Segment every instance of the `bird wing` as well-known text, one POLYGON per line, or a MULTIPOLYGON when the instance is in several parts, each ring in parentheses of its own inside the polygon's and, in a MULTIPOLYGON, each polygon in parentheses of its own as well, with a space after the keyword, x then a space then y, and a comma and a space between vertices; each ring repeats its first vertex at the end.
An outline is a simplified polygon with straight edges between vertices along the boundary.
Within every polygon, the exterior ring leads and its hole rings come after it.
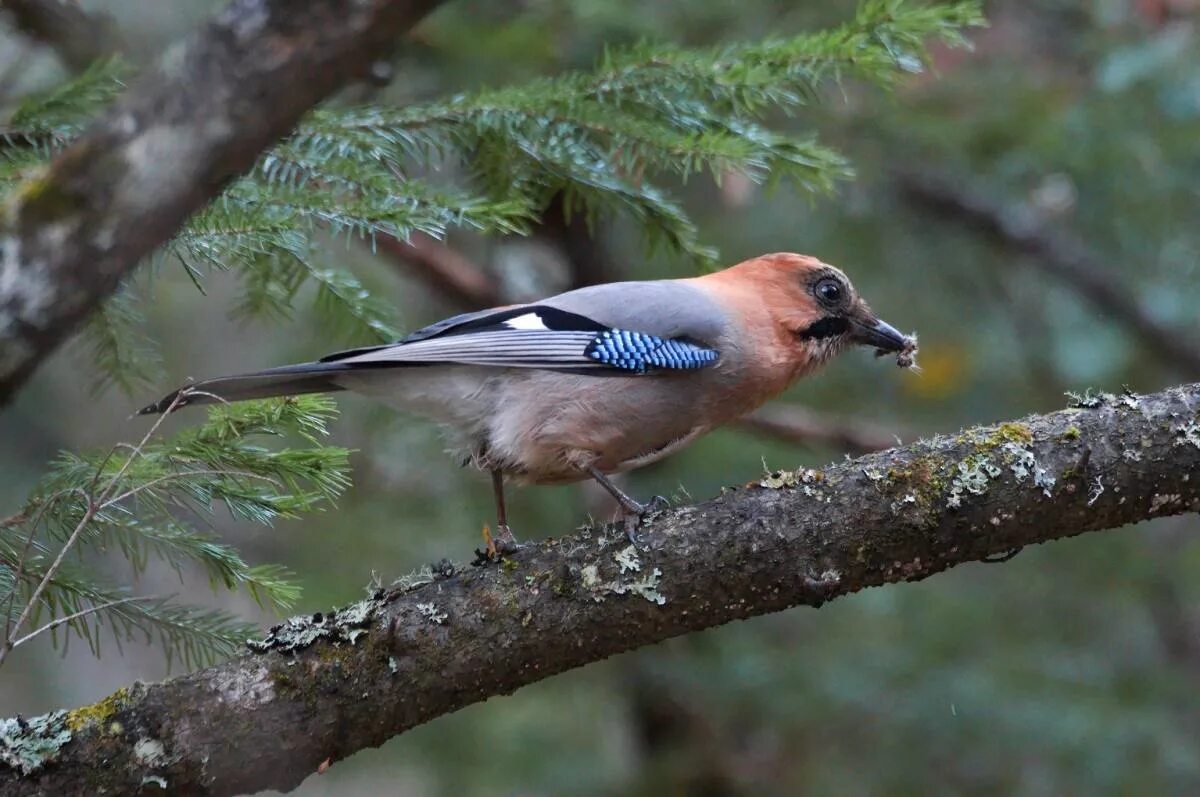
POLYGON ((716 349, 685 337, 664 337, 647 332, 608 326, 587 316, 548 305, 533 304, 462 315, 426 327, 393 344, 355 349, 326 356, 319 362, 357 368, 443 363, 532 368, 614 375, 703 368, 715 364, 720 357, 716 349))
POLYGON ((328 355, 320 360, 202 381, 187 386, 140 410, 141 414, 161 413, 172 407, 346 389, 340 378, 353 371, 413 366, 452 364, 531 368, 605 376, 637 375, 701 369, 718 363, 729 324, 723 309, 695 288, 677 281, 607 283, 579 289, 532 304, 503 307, 454 316, 423 328, 394 343, 352 349, 328 355))

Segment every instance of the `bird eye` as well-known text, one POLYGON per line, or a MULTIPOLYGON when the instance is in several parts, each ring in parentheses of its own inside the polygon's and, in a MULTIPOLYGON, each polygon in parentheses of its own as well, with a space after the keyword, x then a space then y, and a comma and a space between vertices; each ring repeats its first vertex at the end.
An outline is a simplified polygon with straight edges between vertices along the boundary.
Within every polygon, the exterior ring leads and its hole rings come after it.
POLYGON ((827 305, 836 305, 841 302, 844 292, 843 288, 839 282, 832 278, 821 279, 815 286, 814 292, 819 301, 827 305))

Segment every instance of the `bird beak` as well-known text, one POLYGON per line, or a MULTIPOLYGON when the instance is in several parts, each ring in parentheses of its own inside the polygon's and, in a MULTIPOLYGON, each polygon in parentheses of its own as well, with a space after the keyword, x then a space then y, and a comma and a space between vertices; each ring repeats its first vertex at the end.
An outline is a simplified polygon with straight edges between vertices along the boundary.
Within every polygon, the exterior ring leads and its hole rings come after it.
POLYGON ((915 343, 907 336, 903 334, 886 322, 869 317, 864 320, 850 318, 850 339, 855 343, 876 348, 879 353, 903 352, 915 343))

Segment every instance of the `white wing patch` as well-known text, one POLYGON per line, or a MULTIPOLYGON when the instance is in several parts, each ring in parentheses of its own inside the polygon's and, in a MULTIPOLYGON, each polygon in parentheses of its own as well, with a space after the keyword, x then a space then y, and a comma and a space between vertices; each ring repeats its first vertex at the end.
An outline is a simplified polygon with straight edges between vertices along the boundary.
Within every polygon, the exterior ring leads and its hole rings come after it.
POLYGON ((536 312, 531 312, 503 321, 502 325, 511 329, 517 330, 548 331, 548 328, 536 312))

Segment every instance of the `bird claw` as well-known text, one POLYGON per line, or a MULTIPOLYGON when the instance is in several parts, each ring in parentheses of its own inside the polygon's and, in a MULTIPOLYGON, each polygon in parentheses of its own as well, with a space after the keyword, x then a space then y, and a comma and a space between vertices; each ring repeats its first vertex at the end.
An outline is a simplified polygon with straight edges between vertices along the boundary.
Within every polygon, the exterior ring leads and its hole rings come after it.
POLYGON ((501 524, 497 526, 497 533, 493 535, 488 525, 484 524, 482 532, 485 548, 475 550, 477 564, 497 561, 503 556, 513 554, 519 550, 520 544, 515 537, 509 526, 501 524))
POLYGON ((643 521, 651 515, 669 509, 671 505, 669 499, 657 494, 644 504, 634 504, 635 509, 624 516, 623 521, 626 536, 630 543, 636 546, 640 541, 637 531, 643 521))
POLYGON ((511 554, 517 552, 521 546, 508 525, 501 524, 497 526, 497 533, 493 540, 493 544, 495 549, 498 554, 503 555, 511 554))
POLYGON ((638 515, 626 515, 622 521, 626 537, 630 544, 636 547, 642 539, 637 535, 637 530, 641 523, 642 517, 638 515))
POLYGON ((671 507, 671 501, 662 495, 655 495, 642 507, 642 511, 639 514, 644 517, 644 516, 658 512, 665 511, 671 507))

